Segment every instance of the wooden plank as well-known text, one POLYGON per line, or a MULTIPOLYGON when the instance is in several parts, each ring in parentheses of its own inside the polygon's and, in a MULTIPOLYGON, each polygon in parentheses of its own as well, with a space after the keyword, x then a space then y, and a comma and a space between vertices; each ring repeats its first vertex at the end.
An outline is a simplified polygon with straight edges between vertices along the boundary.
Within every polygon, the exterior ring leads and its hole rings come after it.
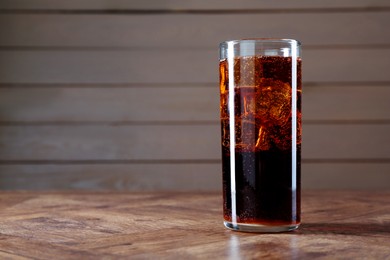
MULTIPOLYGON (((220 193, 201 193, 197 192, 177 193, 130 193, 55 192, 24 192, 25 200, 13 206, 2 208, 0 223, 2 234, 0 247, 8 253, 23 257, 37 259, 174 259, 221 259, 285 259, 293 257, 299 259, 311 259, 316 258, 333 259, 336 254, 338 258, 349 259, 387 259, 389 254, 389 231, 388 220, 390 209, 390 193, 385 191, 380 192, 364 191, 319 191, 302 193, 302 208, 303 222, 298 230, 287 234, 260 234, 229 231, 223 227, 222 202, 220 193)), ((19 197, 20 192, 2 192, 1 196, 7 202, 15 197, 19 197)))
POLYGON ((390 34, 386 34, 390 20, 389 12, 371 13, 342 13, 276 13, 254 14, 229 14, 213 15, 209 14, 151 15, 49 15, 24 14, 12 15, 0 15, 0 30, 2 34, 0 41, 0 46, 29 47, 71 47, 138 48, 203 48, 216 49, 219 43, 226 40, 253 37, 297 38, 306 46, 336 47, 340 45, 355 45, 390 44, 390 34), (267 24, 267 26, 254 26, 257 25, 267 24))
POLYGON ((320 120, 351 121, 360 121, 390 120, 390 90, 389 86, 372 86, 368 85, 356 86, 336 86, 317 86, 319 87, 304 86, 303 105, 303 120, 312 121, 320 120))
POLYGON ((221 163, 207 164, 193 164, 142 164, 86 165, 0 165, 0 190, 13 190, 17 189, 30 190, 50 190, 69 189, 92 190, 158 191, 167 191, 171 190, 180 191, 202 191, 219 190, 222 186, 221 167, 221 163))
POLYGON ((386 163, 302 163, 302 189, 342 189, 344 190, 349 189, 369 189, 373 190, 384 189, 390 189, 390 164, 386 163))
POLYGON ((0 111, 8 111, 1 116, 0 121, 26 121, 31 122, 38 121, 53 122, 57 121, 83 122, 106 121, 116 122, 129 121, 147 122, 156 121, 162 122, 167 121, 207 121, 212 120, 216 122, 219 120, 219 90, 217 84, 213 87, 191 86, 161 87, 133 87, 129 88, 109 86, 103 88, 87 87, 33 88, 28 87, 16 88, 0 88, 0 111))
POLYGON ((224 10, 247 9, 283 9, 310 8, 337 8, 360 7, 390 7, 389 2, 385 0, 344 0, 340 1, 336 0, 320 1, 300 0, 292 2, 288 0, 280 0, 276 3, 269 1, 258 1, 244 0, 239 2, 232 0, 211 0, 206 2, 200 1, 189 1, 171 0, 149 1, 135 0, 131 1, 121 0, 71 0, 56 2, 48 0, 36 0, 32 2, 28 0, 2 0, 0 4, 0 10, 60 10, 107 10, 117 9, 124 10, 212 10, 224 10))
POLYGON ((315 125, 306 125, 303 127, 302 156, 304 159, 319 158, 335 158, 339 159, 364 158, 389 158, 390 152, 390 125, 361 125, 357 124, 345 125, 324 125, 319 124, 315 125))
POLYGON ((190 125, 134 126, 45 126, 25 127, 21 126, 9 127, 0 127, 0 159, 5 160, 21 160, 25 159, 62 160, 131 159, 214 159, 219 157, 220 151, 220 131, 217 125, 190 125))
MULTIPOLYGON (((89 164, 81 165, 37 165, 33 164, 17 165, 0 165, 0 190, 95 190, 128 191, 219 191, 222 187, 221 170, 221 163, 214 163, 208 164, 198 163, 196 164, 108 164, 93 165, 89 164)), ((390 164, 386 163, 302 163, 302 189, 365 189, 369 190, 390 189, 390 164)))
MULTIPOLYGON (((176 121, 202 121, 219 122, 219 90, 217 84, 212 85, 193 85, 133 87, 109 86, 103 87, 96 85, 85 87, 79 85, 55 86, 24 86, 12 87, 11 85, 0 88, 0 111, 6 111, 1 115, 0 122, 50 123, 73 122, 153 122, 176 121)), ((304 86, 303 107, 303 121, 337 121, 341 122, 360 121, 390 120, 390 86, 385 85, 381 86, 348 86, 336 85, 312 86, 304 86)))
MULTIPOLYGON (((45 161, 56 160, 188 160, 213 160, 220 159, 220 125, 142 125, 120 126, 35 126, 31 127, 19 126, 0 126, 0 159, 4 161, 13 160, 41 160, 45 161)), ((302 155, 303 159, 375 159, 379 158, 390 159, 390 125, 382 124, 376 125, 372 124, 368 125, 323 125, 305 125, 303 131, 303 146, 302 155)))
MULTIPOLYGON (((0 51, 0 83, 209 83, 218 81, 218 60, 217 47, 214 51, 200 50, 144 50, 120 51, 0 51)), ((367 81, 371 82, 390 81, 390 75, 386 70, 390 65, 390 49, 364 49, 324 50, 305 50, 303 67, 304 71, 304 81, 317 82, 352 82, 367 81)))
POLYGON ((11 253, 5 252, 0 249, 1 250, 0 252, 0 256, 2 259, 6 259, 21 260, 25 260, 29 259, 29 258, 16 255, 10 252, 11 253))

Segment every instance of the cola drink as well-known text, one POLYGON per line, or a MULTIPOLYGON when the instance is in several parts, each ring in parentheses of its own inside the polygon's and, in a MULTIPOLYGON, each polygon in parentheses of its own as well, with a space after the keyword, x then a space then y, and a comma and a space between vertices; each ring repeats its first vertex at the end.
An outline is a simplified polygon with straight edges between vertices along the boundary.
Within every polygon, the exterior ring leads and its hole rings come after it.
POLYGON ((222 146, 223 192, 223 207, 225 226, 235 229, 244 230, 246 226, 258 225, 268 227, 265 231, 280 231, 291 230, 299 226, 300 220, 301 124, 301 60, 298 56, 294 62, 292 57, 270 56, 244 56, 220 60, 220 103, 222 146))

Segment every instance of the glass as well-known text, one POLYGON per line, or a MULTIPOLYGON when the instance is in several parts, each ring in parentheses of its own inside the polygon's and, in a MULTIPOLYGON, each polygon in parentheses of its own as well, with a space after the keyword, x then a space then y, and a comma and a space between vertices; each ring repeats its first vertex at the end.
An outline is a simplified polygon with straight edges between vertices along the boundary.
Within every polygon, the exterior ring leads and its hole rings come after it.
POLYGON ((222 147, 223 197, 224 225, 229 229, 252 232, 276 232, 289 231, 298 228, 300 221, 300 180, 301 158, 301 69, 300 44, 297 40, 285 39, 247 39, 227 41, 220 44, 220 60, 219 64, 220 78, 220 106, 222 147))

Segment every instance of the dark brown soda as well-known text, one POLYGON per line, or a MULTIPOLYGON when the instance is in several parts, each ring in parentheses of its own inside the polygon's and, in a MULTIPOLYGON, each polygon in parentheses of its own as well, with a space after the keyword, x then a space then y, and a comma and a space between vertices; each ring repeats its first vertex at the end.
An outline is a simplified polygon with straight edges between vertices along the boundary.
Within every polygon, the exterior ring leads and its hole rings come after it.
POLYGON ((232 171, 235 178, 236 219, 238 223, 271 225, 292 225, 300 223, 301 127, 301 59, 297 59, 297 71, 296 100, 292 100, 292 62, 291 57, 283 57, 258 56, 234 58, 234 93, 229 93, 229 82, 228 65, 227 60, 220 61, 221 116, 223 179, 224 218, 227 222, 232 222, 232 189, 231 185, 232 171), (231 122, 235 124, 235 131, 234 150, 231 152, 230 127, 231 122), (229 95, 234 95, 234 121, 230 117, 229 95), (296 139, 292 137, 294 132, 292 128, 293 116, 296 123, 296 139), (233 151, 235 168, 231 169, 231 155, 233 151), (296 102, 296 111, 292 112, 292 102, 296 102))
MULTIPOLYGON (((236 207, 237 221, 239 223, 271 225, 287 225, 300 223, 300 163, 298 162, 296 167, 297 185, 296 189, 292 190, 292 176, 291 150, 282 151, 274 149, 270 151, 248 152, 235 152, 236 207)), ((223 147, 223 183, 224 205, 224 219, 229 222, 232 221, 231 188, 231 175, 229 148, 223 147)), ((300 157, 300 145, 297 150, 297 153, 300 157)), ((301 158, 297 158, 299 162, 301 158)))

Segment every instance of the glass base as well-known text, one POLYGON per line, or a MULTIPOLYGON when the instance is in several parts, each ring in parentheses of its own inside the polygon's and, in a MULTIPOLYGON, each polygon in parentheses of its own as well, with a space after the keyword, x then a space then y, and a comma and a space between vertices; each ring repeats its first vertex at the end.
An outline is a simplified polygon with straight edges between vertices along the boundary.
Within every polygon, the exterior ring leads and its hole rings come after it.
POLYGON ((234 224, 230 222, 224 220, 224 224, 226 228, 237 231, 248 232, 269 233, 285 232, 292 231, 298 228, 299 224, 284 225, 278 226, 270 226, 258 224, 252 224, 238 223, 234 224))

